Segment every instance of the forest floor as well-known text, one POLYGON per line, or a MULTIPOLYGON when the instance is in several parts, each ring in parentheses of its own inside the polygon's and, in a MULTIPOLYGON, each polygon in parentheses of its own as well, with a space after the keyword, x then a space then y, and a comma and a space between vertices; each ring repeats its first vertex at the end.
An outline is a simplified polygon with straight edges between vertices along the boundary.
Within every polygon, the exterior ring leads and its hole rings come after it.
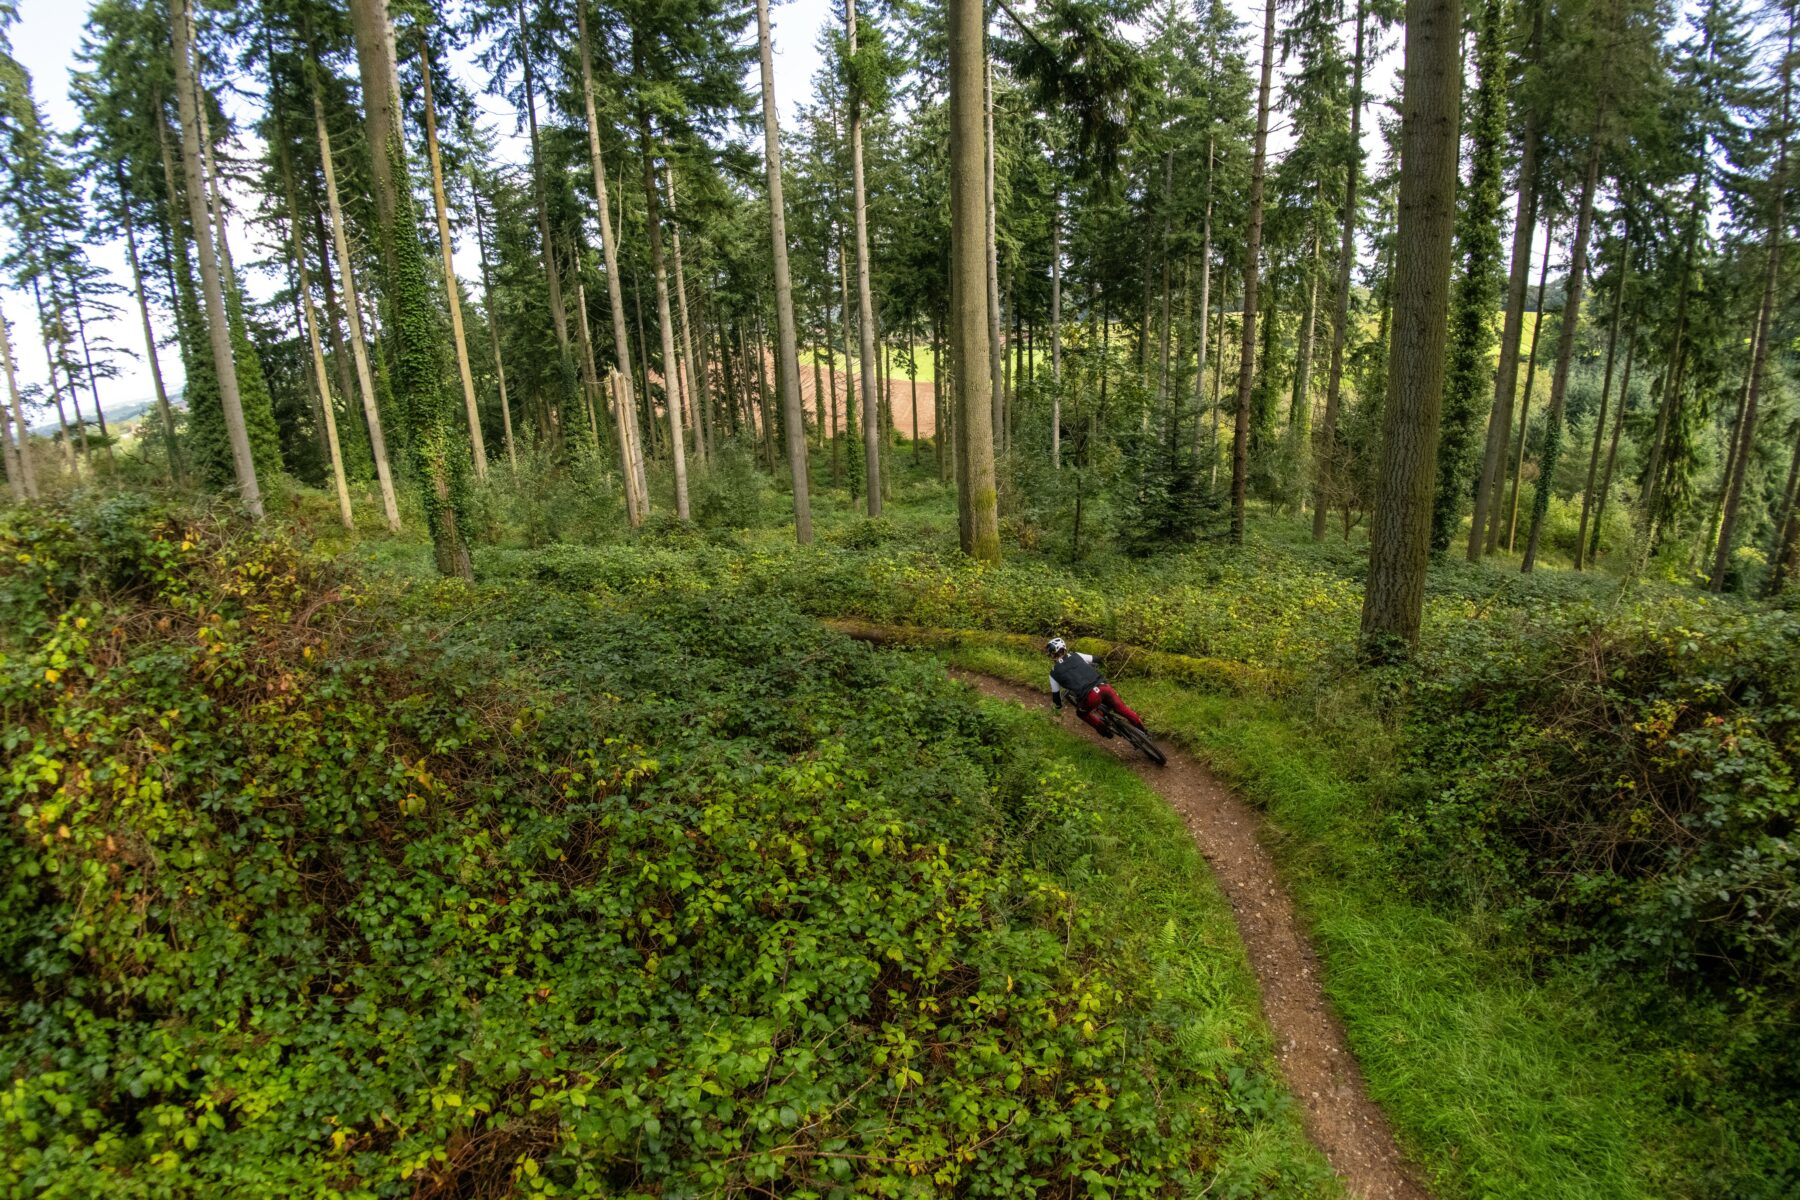
MULTIPOLYGON (((1261 1009, 1275 1037, 1276 1056, 1284 1081, 1303 1109, 1305 1130, 1343 1180, 1350 1194, 1363 1200, 1422 1200, 1426 1195, 1400 1151, 1385 1113, 1372 1101, 1340 1021, 1323 992, 1319 960, 1259 833, 1262 823, 1255 809, 1218 779, 1206 765, 1180 750, 1166 749, 1167 766, 1155 766, 1140 758, 1132 747, 1115 741, 1103 744, 1179 813, 1229 902, 1261 994, 1261 1009)), ((1044 706, 1044 691, 985 674, 956 668, 952 673, 990 698, 1037 710, 1044 706)))

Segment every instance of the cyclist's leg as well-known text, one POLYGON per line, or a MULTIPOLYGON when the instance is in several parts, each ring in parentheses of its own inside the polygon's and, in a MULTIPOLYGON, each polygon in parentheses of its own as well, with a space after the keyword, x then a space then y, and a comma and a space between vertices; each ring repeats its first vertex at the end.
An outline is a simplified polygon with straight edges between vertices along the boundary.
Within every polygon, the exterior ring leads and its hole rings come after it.
POLYGON ((1141 718, 1130 708, 1126 705, 1109 684, 1103 684, 1098 690, 1103 700, 1133 724, 1140 728, 1144 728, 1141 718))
POLYGON ((1095 689, 1076 702, 1077 712, 1081 719, 1105 736, 1111 736, 1111 731, 1107 729, 1104 719, 1100 711, 1099 689, 1095 689))

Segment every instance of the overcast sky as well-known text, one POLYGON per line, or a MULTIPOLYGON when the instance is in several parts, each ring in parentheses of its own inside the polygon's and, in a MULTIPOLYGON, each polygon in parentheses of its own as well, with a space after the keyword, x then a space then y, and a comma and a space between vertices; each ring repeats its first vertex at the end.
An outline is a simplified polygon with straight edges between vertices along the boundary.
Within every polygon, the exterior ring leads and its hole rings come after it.
MULTIPOLYGON (((80 118, 68 95, 68 80, 76 60, 89 4, 57 0, 22 0, 20 21, 11 31, 15 56, 32 72, 34 92, 50 123, 60 132, 74 128, 80 118)), ((831 0, 777 0, 772 12, 778 106, 785 129, 791 125, 799 107, 811 100, 812 82, 822 63, 816 46, 822 25, 831 18, 831 0)), ((101 396, 108 409, 123 408, 152 398, 152 390, 135 303, 125 295, 122 315, 104 331, 107 339, 139 357, 120 360, 121 378, 101 385, 101 396)), ((29 296, 0 287, 0 304, 13 325, 14 347, 22 386, 46 382, 47 372, 29 296)), ((512 107, 499 97, 482 93, 474 72, 463 66, 456 71, 471 91, 477 92, 489 126, 508 136, 514 132, 515 118, 512 107)), ((122 245, 96 245, 90 248, 90 260, 108 269, 122 285, 130 282, 122 245)), ((168 387, 178 390, 183 376, 178 355, 166 349, 159 359, 168 387)), ((459 244, 456 265, 465 279, 476 277, 475 248, 459 244)), ((1370 95, 1380 95, 1393 85, 1391 61, 1371 74, 1370 95)), ((1233 0, 1233 6, 1247 23, 1260 26, 1261 6, 1258 0, 1233 0)), ((252 258, 249 233, 240 226, 233 229, 233 247, 240 260, 252 258)), ((503 153, 523 158, 523 135, 502 146, 503 153)), ((160 337, 168 338, 167 314, 152 309, 160 337)), ((1271 151, 1278 154, 1287 144, 1278 125, 1271 142, 1271 151)), ((246 279, 251 294, 266 293, 270 282, 246 279)), ((754 94, 761 88, 753 70, 749 86, 754 94)), ((34 424, 45 419, 41 410, 32 417, 34 424)), ((1377 149, 1372 129, 1368 149, 1377 149)))

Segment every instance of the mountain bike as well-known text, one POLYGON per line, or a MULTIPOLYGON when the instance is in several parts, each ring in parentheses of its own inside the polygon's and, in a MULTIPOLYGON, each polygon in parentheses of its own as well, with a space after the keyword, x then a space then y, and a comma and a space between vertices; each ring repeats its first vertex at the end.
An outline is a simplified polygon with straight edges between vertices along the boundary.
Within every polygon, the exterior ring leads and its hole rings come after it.
POLYGON ((1131 722, 1105 702, 1097 706, 1103 722, 1114 735, 1122 737, 1157 765, 1166 765, 1166 756, 1157 746, 1148 731, 1131 722))

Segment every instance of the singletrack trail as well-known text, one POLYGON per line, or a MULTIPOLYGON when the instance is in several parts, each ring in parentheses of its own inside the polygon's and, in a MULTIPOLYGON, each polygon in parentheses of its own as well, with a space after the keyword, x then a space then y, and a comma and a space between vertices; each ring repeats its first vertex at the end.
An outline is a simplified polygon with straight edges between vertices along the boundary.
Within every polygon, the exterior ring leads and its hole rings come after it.
MULTIPOLYGON (((1317 958, 1280 883, 1273 861, 1258 841, 1259 815, 1192 756, 1165 746, 1169 765, 1157 768, 1119 738, 1101 743, 1171 804, 1184 820, 1230 902, 1261 993, 1264 1014, 1275 1036, 1278 1061, 1286 1083, 1302 1105, 1306 1130, 1353 1195, 1368 1200, 1428 1200, 1428 1193, 1415 1179, 1397 1145, 1385 1114, 1370 1098, 1341 1026, 1324 995, 1317 958)), ((1039 709, 1047 703, 1046 692, 978 673, 953 668, 952 674, 989 697, 1039 709)))

